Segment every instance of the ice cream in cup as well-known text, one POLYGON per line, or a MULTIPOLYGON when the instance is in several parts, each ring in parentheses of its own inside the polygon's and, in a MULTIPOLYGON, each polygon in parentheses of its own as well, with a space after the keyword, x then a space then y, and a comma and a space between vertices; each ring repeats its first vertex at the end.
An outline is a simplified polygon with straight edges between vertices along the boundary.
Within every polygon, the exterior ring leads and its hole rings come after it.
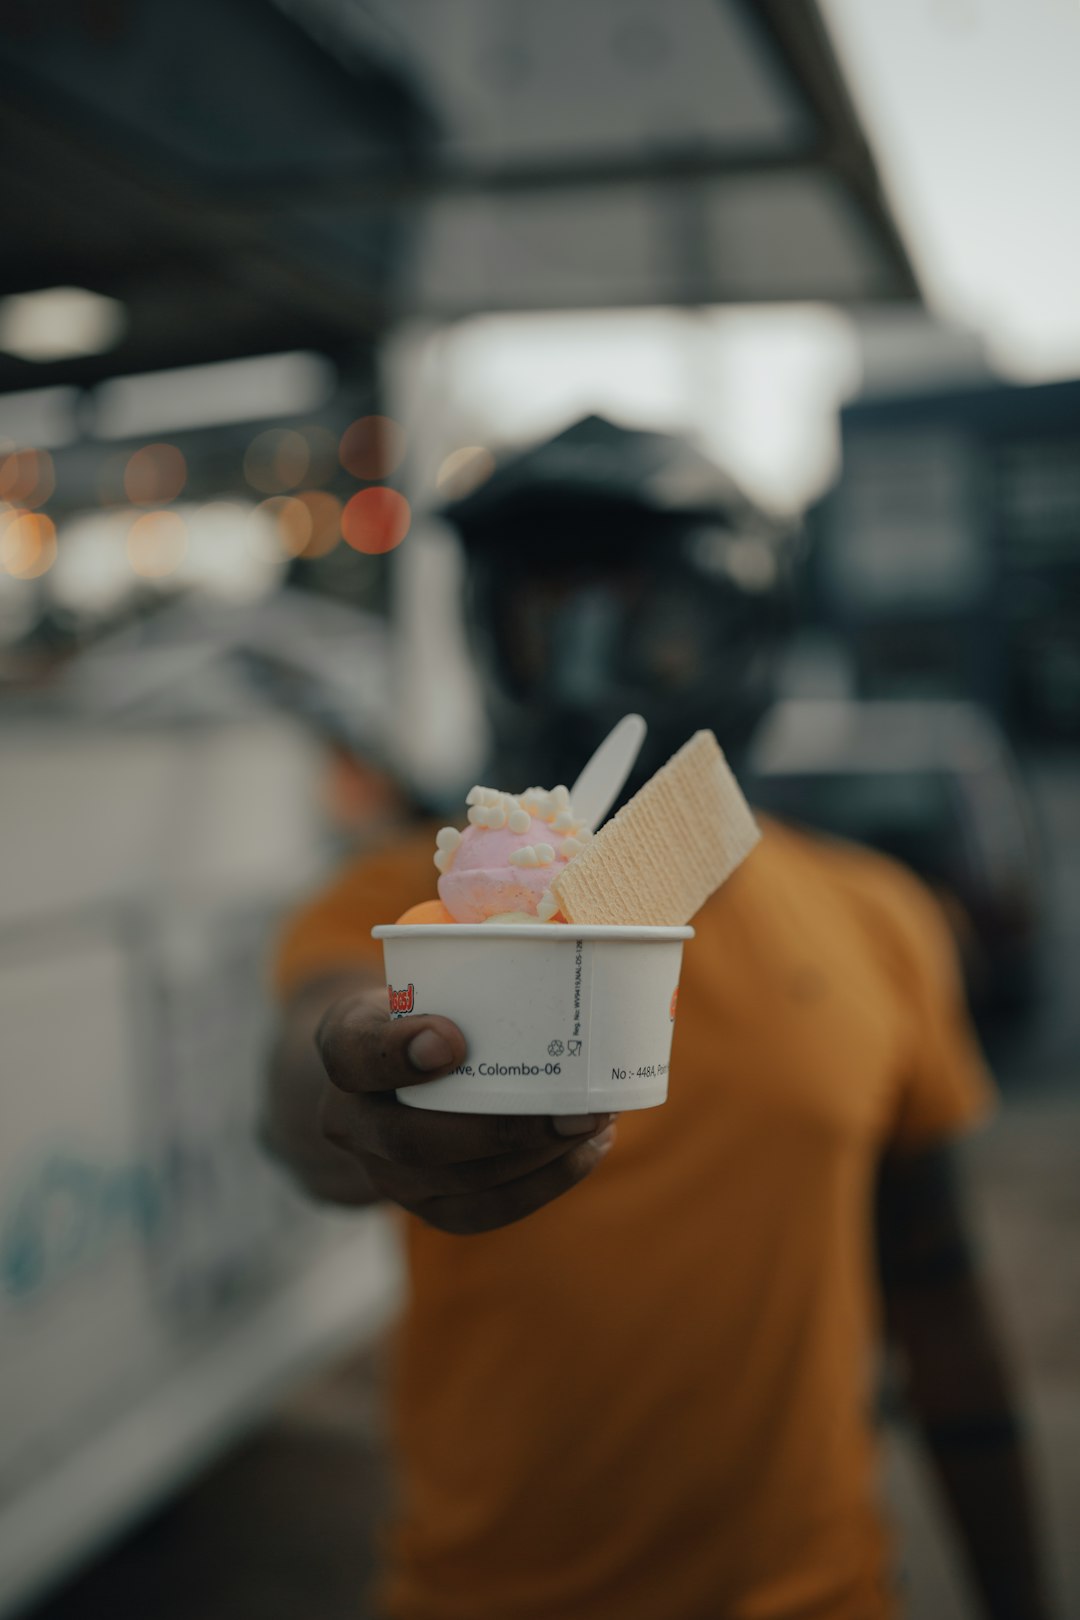
POLYGON ((414 907, 395 923, 374 929, 383 946, 391 1018, 435 1012, 452 1017, 465 1035, 469 1053, 461 1067, 439 1080, 398 1091, 399 1100, 411 1106, 452 1112, 575 1115, 650 1107, 665 1102, 683 944, 694 935, 688 919, 754 846, 759 832, 712 733, 699 731, 596 835, 564 786, 512 794, 480 786, 468 793, 468 826, 440 830, 434 855, 439 899, 414 907))

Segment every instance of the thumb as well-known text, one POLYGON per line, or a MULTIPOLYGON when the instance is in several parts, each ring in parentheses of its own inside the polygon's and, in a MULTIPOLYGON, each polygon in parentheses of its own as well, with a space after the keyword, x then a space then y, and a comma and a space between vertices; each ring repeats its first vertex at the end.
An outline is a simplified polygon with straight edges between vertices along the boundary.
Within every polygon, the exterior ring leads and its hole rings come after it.
POLYGON ((385 1006, 385 991, 378 995, 367 992, 333 1005, 324 1016, 315 1034, 316 1043, 330 1081, 342 1090, 355 1093, 389 1091, 439 1078, 464 1061, 467 1042, 457 1025, 443 1015, 429 1014, 391 1020, 385 1006))

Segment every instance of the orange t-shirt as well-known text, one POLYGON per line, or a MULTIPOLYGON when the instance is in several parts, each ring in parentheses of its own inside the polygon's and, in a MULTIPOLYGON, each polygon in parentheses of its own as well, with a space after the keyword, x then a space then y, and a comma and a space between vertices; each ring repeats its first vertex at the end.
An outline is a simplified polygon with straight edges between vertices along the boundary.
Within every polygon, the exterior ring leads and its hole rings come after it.
MULTIPOLYGON (((876 1165, 887 1144, 919 1146, 959 1131, 987 1108, 991 1088, 962 1004, 952 945, 934 902, 915 879, 885 859, 767 822, 761 846, 694 919, 696 938, 685 947, 667 1105, 621 1116, 615 1148, 588 1181, 519 1224, 482 1235, 457 1238, 405 1219, 411 1289, 397 1343, 392 1417, 402 1487, 383 1587, 384 1610, 396 1620, 869 1620, 894 1613, 889 1550, 877 1504, 872 1409, 876 1316, 871 1203, 876 1165)), ((277 958, 282 993, 335 966, 381 960, 368 930, 432 894, 432 838, 426 832, 350 869, 290 925, 277 958)))

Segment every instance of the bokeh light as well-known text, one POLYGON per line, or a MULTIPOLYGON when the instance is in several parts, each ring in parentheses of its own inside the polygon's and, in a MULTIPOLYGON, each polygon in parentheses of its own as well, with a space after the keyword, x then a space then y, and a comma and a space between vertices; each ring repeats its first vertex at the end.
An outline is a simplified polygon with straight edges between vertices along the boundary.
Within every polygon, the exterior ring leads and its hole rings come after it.
POLYGON ((489 450, 480 446, 465 446, 450 452, 441 463, 436 474, 436 485, 440 493, 449 499, 460 499, 472 492, 487 480, 495 470, 495 458, 489 450))
POLYGON ((322 557, 332 551, 342 537, 342 503, 335 496, 323 491, 313 490, 300 493, 297 498, 307 507, 311 521, 310 535, 301 556, 306 560, 322 557))
POLYGON ((120 301, 78 286, 57 286, 9 296, 0 301, 0 350, 32 362, 45 362, 106 352, 119 341, 127 325, 127 312, 120 301))
POLYGON ((258 434, 250 443, 244 457, 244 474, 249 484, 255 489, 267 495, 277 495, 296 488, 308 477, 312 459, 312 449, 305 435, 296 430, 273 428, 258 434))
POLYGON ((323 491, 305 491, 295 496, 275 496, 261 503, 255 510, 268 518, 273 525, 283 553, 290 558, 309 560, 326 555, 336 546, 341 537, 342 504, 335 496, 323 491))
POLYGON ((379 555, 394 549, 407 535, 411 522, 411 511, 408 501, 400 492, 384 486, 375 486, 358 492, 346 504, 341 519, 343 537, 354 550, 370 555, 379 555))
POLYGON ((134 521, 128 533, 126 548, 128 560, 133 571, 145 579, 154 580, 166 577, 174 573, 183 561, 187 548, 187 526, 178 513, 167 511, 154 511, 143 514, 134 521))
POLYGON ((13 578, 27 580, 38 578, 51 568, 56 559, 57 552, 55 527, 50 517, 40 512, 10 510, 0 513, 0 567, 13 578))
POLYGON ((187 465, 182 452, 175 446, 165 443, 153 443, 136 450, 127 461, 123 479, 125 495, 132 504, 154 506, 171 502, 179 496, 187 481, 187 465))
POLYGON ((198 505, 183 505, 148 512, 127 506, 82 513, 65 521, 59 533, 57 562, 49 578, 50 599, 68 613, 93 617, 112 612, 147 590, 170 592, 182 589, 233 602, 253 602, 267 595, 283 577, 288 562, 272 519, 245 500, 219 499, 198 505))
POLYGON ((271 497, 260 503, 254 510, 271 521, 283 552, 290 557, 301 555, 311 534, 311 516, 306 505, 293 496, 280 495, 271 497))
POLYGON ((26 507, 39 506, 49 499, 55 488, 55 476, 52 459, 48 452, 16 447, 7 441, 0 443, 0 499, 26 507))
POLYGON ((381 415, 369 415, 355 421, 344 431, 339 444, 338 453, 341 464, 356 479, 374 482, 388 477, 400 464, 405 454, 406 438, 404 429, 392 419, 381 415))

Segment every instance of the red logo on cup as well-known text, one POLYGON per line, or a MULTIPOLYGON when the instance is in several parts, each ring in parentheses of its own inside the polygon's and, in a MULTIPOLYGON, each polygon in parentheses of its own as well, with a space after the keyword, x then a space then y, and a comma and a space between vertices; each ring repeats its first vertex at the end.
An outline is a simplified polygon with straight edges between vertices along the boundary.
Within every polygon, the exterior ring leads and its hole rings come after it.
POLYGON ((414 1005, 414 985, 410 982, 405 989, 396 990, 388 985, 389 1004, 391 1016, 397 1016, 412 1013, 414 1005))
POLYGON ((679 991, 677 985, 671 997, 669 1008, 669 1014, 671 1021, 675 1021, 677 1003, 679 991))

